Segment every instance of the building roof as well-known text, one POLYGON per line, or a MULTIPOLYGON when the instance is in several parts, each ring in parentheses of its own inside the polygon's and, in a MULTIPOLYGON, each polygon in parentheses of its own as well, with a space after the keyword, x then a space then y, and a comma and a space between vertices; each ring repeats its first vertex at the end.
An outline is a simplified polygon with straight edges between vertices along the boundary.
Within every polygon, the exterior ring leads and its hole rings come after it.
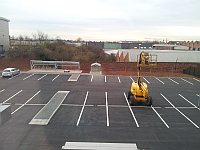
POLYGON ((0 20, 7 21, 5 22, 9 22, 11 21, 5 18, 1 17, 0 16, 0 20))
POLYGON ((161 47, 159 46, 163 47, 161 46, 170 47, 180 46, 178 45, 166 44, 155 44, 152 46, 158 46, 161 47))

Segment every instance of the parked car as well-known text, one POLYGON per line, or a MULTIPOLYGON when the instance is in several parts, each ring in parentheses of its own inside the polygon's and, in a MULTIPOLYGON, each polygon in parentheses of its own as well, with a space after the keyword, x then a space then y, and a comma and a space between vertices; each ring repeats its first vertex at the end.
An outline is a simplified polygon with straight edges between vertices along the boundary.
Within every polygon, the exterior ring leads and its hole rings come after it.
POLYGON ((2 77, 12 77, 16 75, 20 74, 20 70, 16 68, 7 68, 5 69, 4 69, 2 73, 2 77))

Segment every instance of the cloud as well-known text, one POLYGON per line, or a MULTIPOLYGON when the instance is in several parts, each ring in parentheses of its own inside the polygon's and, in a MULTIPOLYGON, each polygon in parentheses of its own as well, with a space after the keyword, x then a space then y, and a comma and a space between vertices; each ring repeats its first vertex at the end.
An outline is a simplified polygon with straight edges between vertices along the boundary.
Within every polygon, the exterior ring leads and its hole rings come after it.
POLYGON ((10 25, 10 34, 16 35, 20 33, 30 33, 38 31, 42 31, 53 36, 57 33, 59 37, 68 38, 74 38, 74 36, 82 36, 88 39, 109 39, 111 40, 120 39, 119 33, 123 39, 144 39, 148 37, 152 37, 155 38, 155 36, 161 37, 178 38, 189 37, 193 39, 199 40, 199 33, 196 31, 200 25, 200 15, 199 11, 200 1, 198 0, 120 0, 66 0, 28 0, 1 0, 3 6, 0 12, 1 15, 11 20, 10 25))

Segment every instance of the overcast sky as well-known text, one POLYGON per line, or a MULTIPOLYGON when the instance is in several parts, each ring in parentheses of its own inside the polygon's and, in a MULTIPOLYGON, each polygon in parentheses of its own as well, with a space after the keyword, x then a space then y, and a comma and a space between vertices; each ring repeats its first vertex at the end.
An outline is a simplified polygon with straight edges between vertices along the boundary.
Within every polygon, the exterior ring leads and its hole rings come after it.
POLYGON ((76 39, 80 37, 85 40, 108 40, 112 41, 129 40, 185 40, 200 40, 200 0, 1 0, 0 5, 0 16, 10 20, 10 36, 26 35, 30 36, 39 31, 46 33, 52 38, 59 37, 65 39, 76 39))

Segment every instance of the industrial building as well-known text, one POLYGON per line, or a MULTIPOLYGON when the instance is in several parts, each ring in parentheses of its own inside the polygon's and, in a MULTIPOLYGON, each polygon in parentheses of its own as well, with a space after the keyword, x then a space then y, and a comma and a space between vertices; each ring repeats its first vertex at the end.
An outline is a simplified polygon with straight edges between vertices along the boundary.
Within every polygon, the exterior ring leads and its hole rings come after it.
POLYGON ((157 62, 176 62, 193 63, 200 63, 200 51, 196 51, 182 50, 160 50, 150 49, 146 50, 142 49, 119 49, 116 55, 116 61, 119 62, 137 62, 137 58, 142 51, 146 51, 154 55, 157 55, 157 62))
POLYGON ((0 56, 4 56, 5 54, 5 50, 6 52, 9 48, 9 20, 5 18, 1 17, 0 18, 0 56))

